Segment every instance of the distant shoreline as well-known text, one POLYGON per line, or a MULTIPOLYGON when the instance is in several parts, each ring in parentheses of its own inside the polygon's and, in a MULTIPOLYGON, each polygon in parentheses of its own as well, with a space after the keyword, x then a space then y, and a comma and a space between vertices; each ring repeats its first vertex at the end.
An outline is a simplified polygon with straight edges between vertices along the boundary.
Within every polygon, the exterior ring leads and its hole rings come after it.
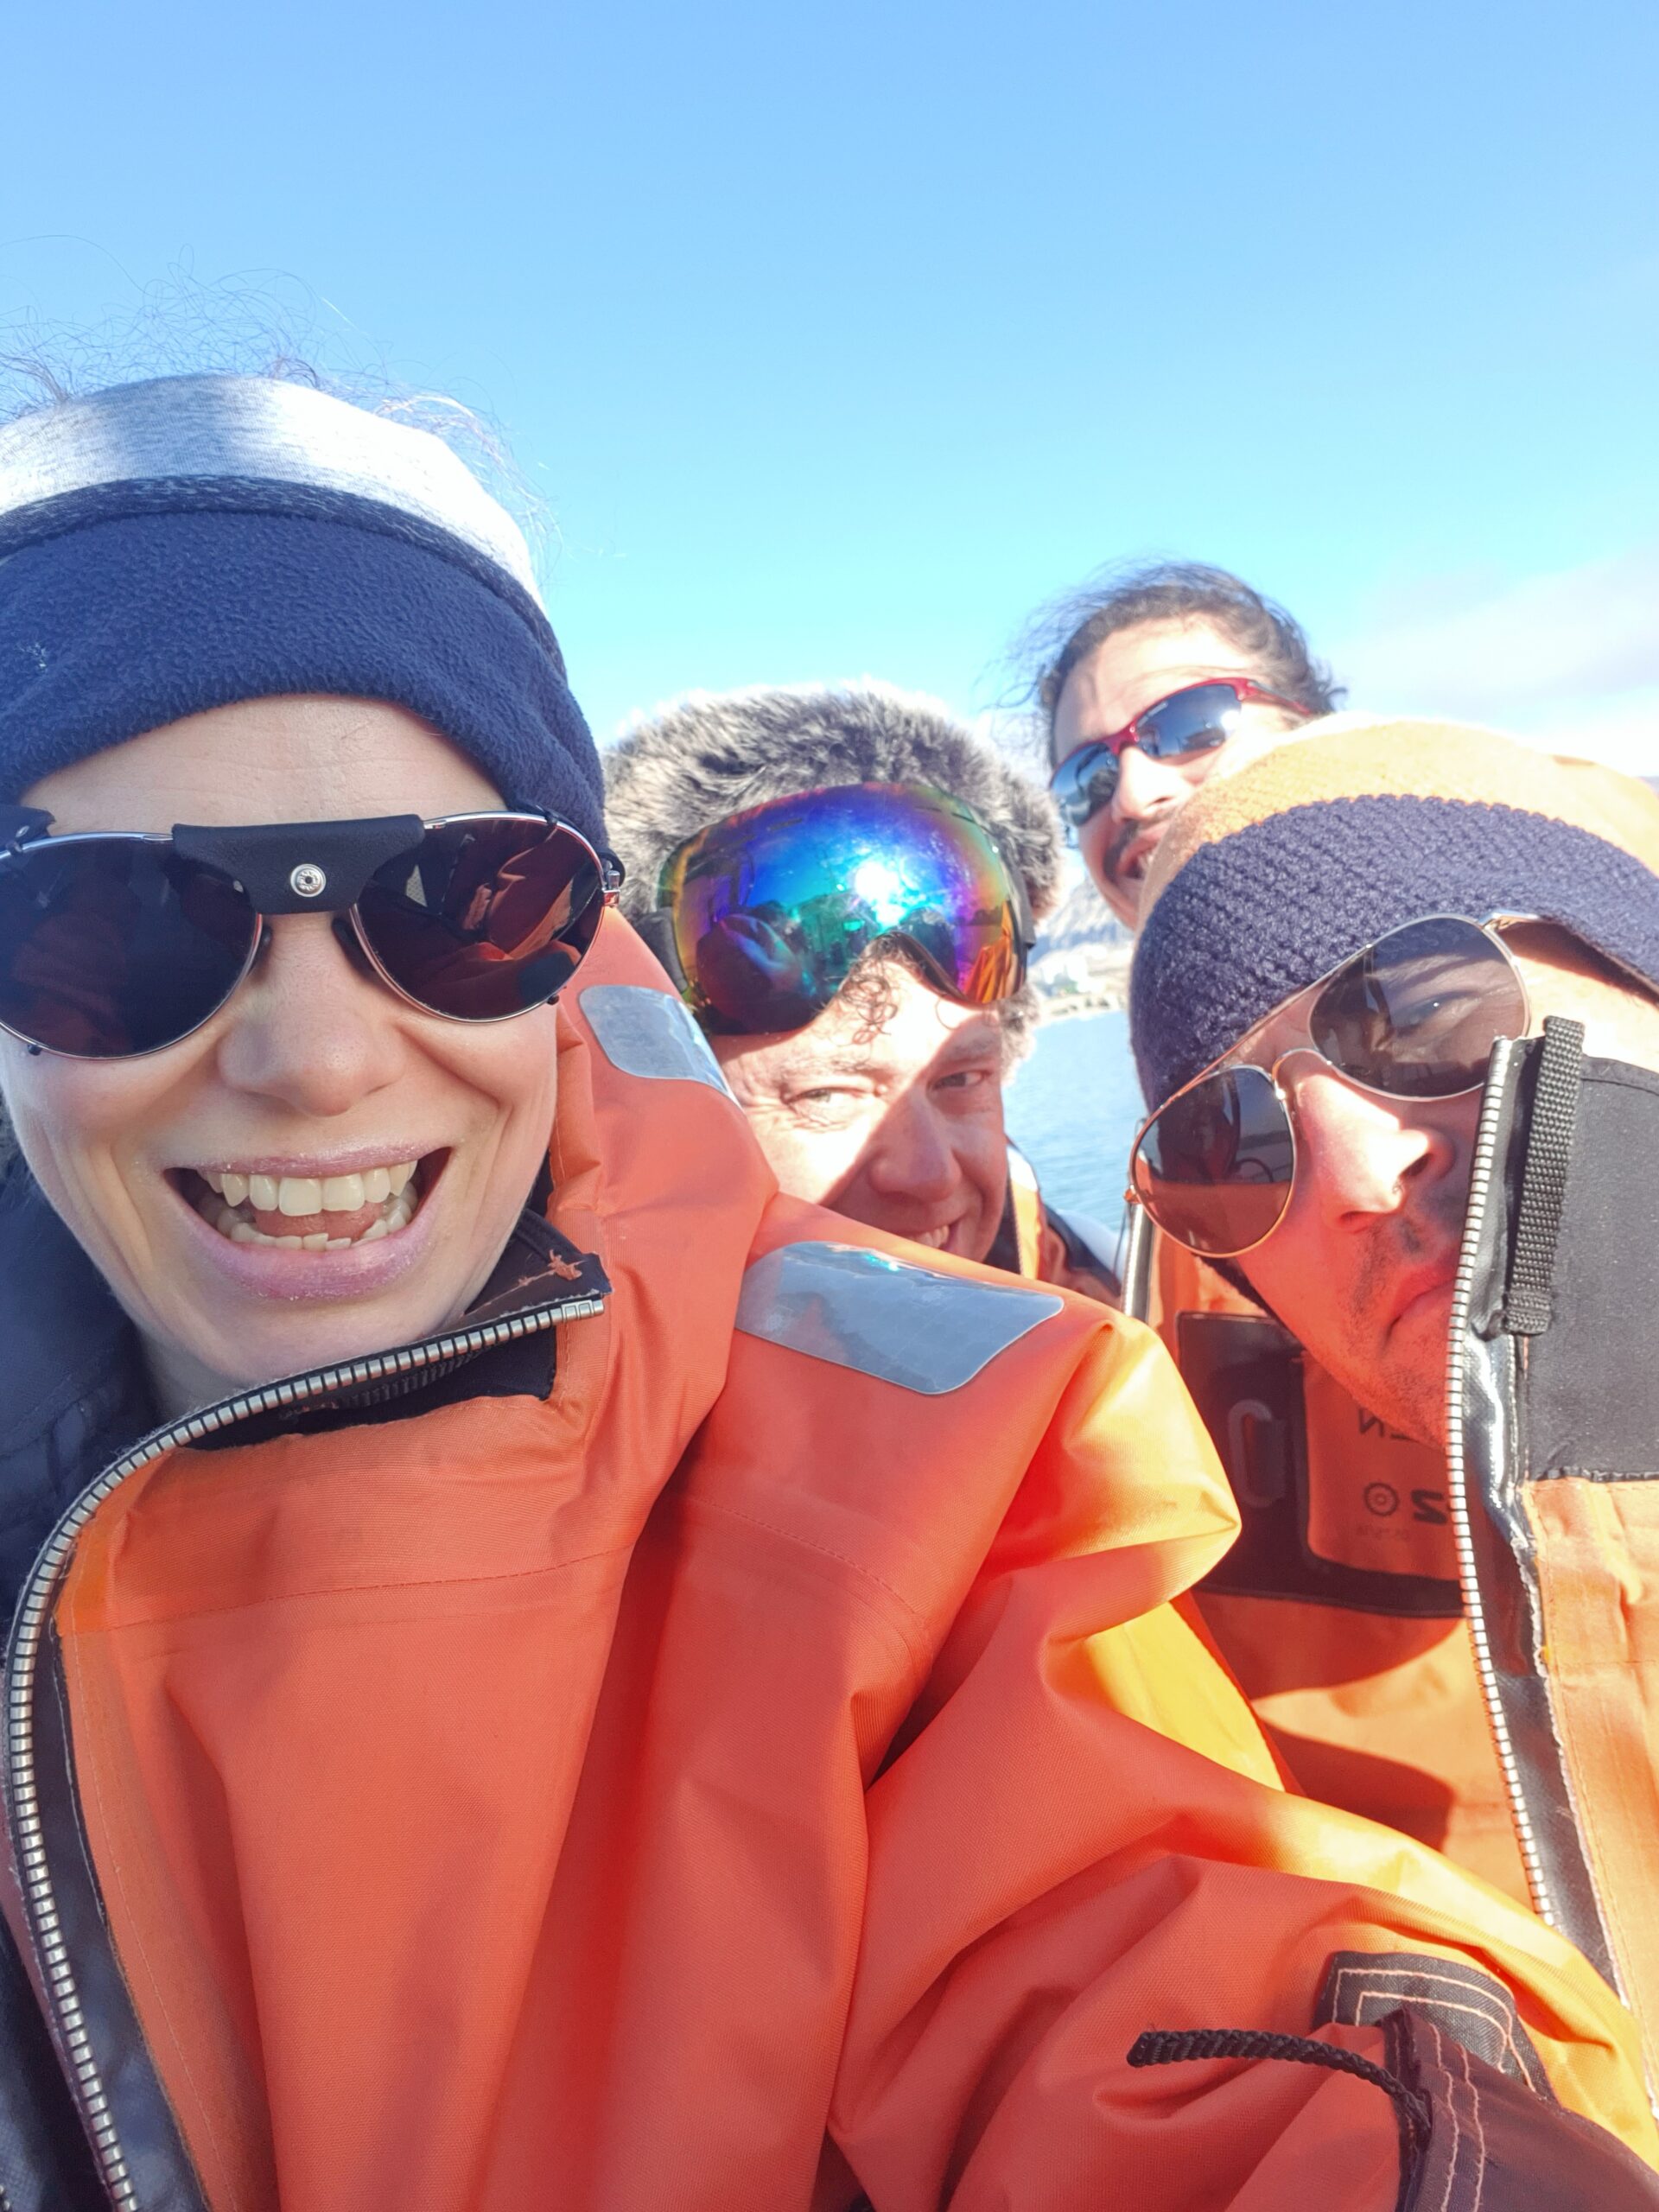
POLYGON ((1044 1024, 1109 1012, 1123 1012, 1127 1006, 1127 990, 1113 984, 1062 992, 1046 993, 1039 988, 1039 1021, 1044 1024))
POLYGON ((1039 953, 1032 966, 1032 981, 1039 999, 1042 1021, 1048 1022, 1079 1015, 1122 1011, 1127 1007, 1132 944, 1121 940, 1106 944, 1097 944, 1039 953))

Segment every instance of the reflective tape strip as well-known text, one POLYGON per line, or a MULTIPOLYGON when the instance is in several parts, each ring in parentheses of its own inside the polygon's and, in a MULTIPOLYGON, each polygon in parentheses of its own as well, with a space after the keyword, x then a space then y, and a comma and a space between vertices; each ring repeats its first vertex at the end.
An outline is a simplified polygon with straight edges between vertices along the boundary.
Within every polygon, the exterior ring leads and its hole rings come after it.
POLYGON ((967 1384, 1003 1351, 1064 1307, 1059 1296, 931 1272, 863 1248, 804 1242, 779 1248, 754 1261, 746 1272, 734 1324, 740 1332, 925 1395, 946 1394, 967 1384))
POLYGON ((606 1056, 620 1072, 645 1078, 693 1081, 732 1096, 709 1045, 688 1008, 677 998, 645 986, 594 984, 578 994, 578 1004, 606 1056))
POLYGON ((197 374, 130 384, 21 416, 0 429, 0 514, 107 484, 150 480, 254 480, 338 491, 400 509, 449 532, 502 568, 541 603, 528 547, 518 526, 440 437, 363 410, 305 385, 257 376, 197 374))

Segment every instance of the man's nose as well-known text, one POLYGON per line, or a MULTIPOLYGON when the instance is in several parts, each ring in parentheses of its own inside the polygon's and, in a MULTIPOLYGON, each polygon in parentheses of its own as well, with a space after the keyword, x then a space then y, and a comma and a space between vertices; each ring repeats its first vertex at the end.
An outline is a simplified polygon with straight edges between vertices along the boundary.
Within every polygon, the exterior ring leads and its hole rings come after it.
POLYGON ((1440 1107, 1430 1116, 1412 1101, 1390 1099, 1358 1090, 1317 1063, 1297 1067, 1299 1054, 1282 1065, 1280 1077, 1292 1100, 1298 1151, 1297 1180, 1310 1185, 1322 1219, 1333 1227, 1361 1229, 1379 1217, 1396 1213, 1421 1198, 1441 1196, 1466 1151, 1440 1107))
POLYGON ((1113 799, 1113 813, 1121 821, 1138 821, 1166 813, 1191 796, 1191 787, 1177 766, 1150 756, 1139 746, 1130 745, 1119 755, 1119 779, 1113 799))
POLYGON ((218 1049, 218 1071, 229 1087, 277 1102, 296 1113, 320 1118, 342 1115, 398 1075, 404 1051, 398 1001, 345 949, 328 916, 278 917, 266 922, 266 935, 255 970, 230 1002, 218 1049))
POLYGON ((870 1187, 888 1198, 909 1198, 927 1204, 936 1204, 950 1194, 960 1179, 960 1170, 944 1120, 933 1105, 924 1084, 918 1084, 895 1100, 881 1120, 864 1167, 870 1187))

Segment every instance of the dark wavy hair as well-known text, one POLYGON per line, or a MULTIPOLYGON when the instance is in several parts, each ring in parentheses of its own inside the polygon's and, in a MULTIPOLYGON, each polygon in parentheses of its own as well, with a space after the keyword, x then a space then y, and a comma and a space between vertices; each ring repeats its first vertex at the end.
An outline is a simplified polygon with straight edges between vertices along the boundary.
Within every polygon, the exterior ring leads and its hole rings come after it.
POLYGON ((1028 696, 1041 711, 1046 743, 1052 760, 1055 713, 1070 672, 1113 635, 1148 623, 1209 621, 1249 656, 1254 679, 1268 690, 1299 702, 1313 715, 1333 711, 1347 696, 1327 666, 1313 657, 1303 629, 1287 611, 1226 570, 1196 563, 1162 562, 1107 568, 1084 587, 1040 611, 1027 629, 1021 656, 1030 669, 1028 696))

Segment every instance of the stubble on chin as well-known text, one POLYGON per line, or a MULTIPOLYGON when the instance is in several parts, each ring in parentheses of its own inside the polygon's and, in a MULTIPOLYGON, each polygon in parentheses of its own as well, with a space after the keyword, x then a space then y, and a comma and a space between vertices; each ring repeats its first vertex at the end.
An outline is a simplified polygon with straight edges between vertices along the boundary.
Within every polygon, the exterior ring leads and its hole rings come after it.
POLYGON ((1446 1440, 1446 1382, 1447 1344, 1421 1327, 1399 1339, 1389 1321, 1401 1274, 1445 1251, 1448 1224, 1438 1222, 1426 1224, 1399 1223, 1366 1242, 1346 1296, 1338 1296, 1327 1308, 1337 1323, 1330 1351, 1308 1346, 1364 1409, 1412 1440, 1442 1449, 1446 1440))

